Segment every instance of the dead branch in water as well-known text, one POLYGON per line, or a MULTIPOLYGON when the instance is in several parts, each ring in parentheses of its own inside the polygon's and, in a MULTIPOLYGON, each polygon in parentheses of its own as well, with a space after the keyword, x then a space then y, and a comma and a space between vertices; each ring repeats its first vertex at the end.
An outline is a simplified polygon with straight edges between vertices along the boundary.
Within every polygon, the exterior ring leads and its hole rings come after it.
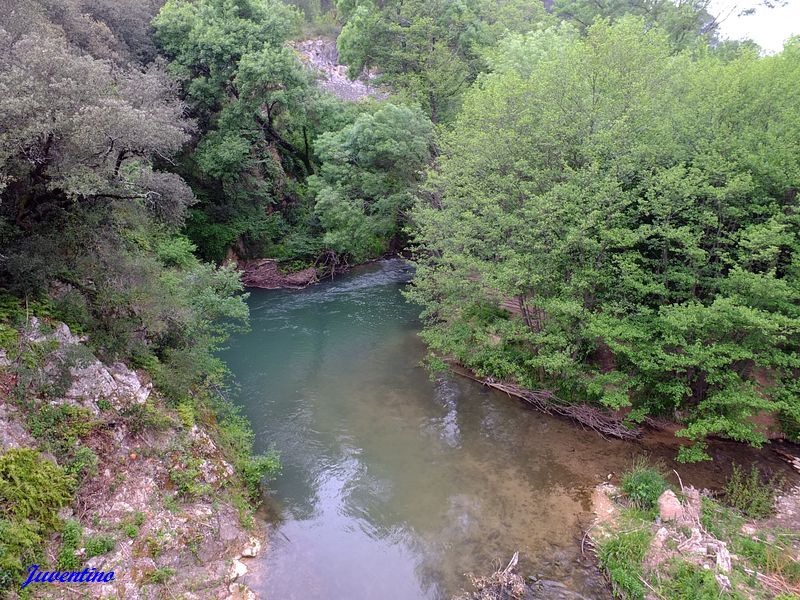
POLYGON ((461 375, 517 398, 521 399, 541 412, 548 414, 555 414, 569 418, 598 433, 602 436, 608 436, 623 439, 636 439, 641 436, 641 431, 637 428, 631 428, 625 425, 621 419, 605 413, 597 408, 583 404, 573 405, 565 404, 551 392, 547 390, 532 391, 507 382, 497 381, 492 378, 479 378, 460 365, 451 365, 452 370, 461 375))
POLYGON ((476 577, 470 573, 468 576, 475 590, 454 597, 453 600, 520 600, 525 596, 526 588, 523 578, 514 572, 519 558, 519 553, 515 552, 511 560, 505 568, 496 571, 488 577, 476 577))

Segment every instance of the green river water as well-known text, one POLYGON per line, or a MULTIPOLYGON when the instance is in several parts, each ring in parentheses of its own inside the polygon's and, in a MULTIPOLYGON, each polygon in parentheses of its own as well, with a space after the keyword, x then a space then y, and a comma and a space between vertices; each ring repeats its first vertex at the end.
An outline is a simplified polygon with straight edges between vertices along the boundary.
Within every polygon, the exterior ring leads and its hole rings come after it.
MULTIPOLYGON (((282 454, 283 472, 271 485, 265 508, 271 524, 266 551, 251 564, 246 582, 268 600, 443 600, 466 585, 465 573, 487 574, 520 551, 520 574, 541 579, 538 598, 606 598, 610 596, 588 553, 582 556, 580 540, 589 521, 591 489, 599 482, 629 466, 634 455, 643 451, 669 459, 675 451, 670 435, 648 440, 647 444, 605 440, 570 423, 532 411, 512 399, 456 375, 432 379, 419 364, 425 351, 419 337, 418 307, 406 304, 400 292, 412 274, 401 260, 391 260, 360 268, 344 277, 300 291, 253 290, 250 300, 252 332, 236 337, 224 355, 240 386, 239 399, 257 434, 257 451, 274 445, 282 454)), ((707 486, 719 482, 731 457, 742 449, 722 445, 713 464, 682 469, 684 481, 697 480, 707 486)))

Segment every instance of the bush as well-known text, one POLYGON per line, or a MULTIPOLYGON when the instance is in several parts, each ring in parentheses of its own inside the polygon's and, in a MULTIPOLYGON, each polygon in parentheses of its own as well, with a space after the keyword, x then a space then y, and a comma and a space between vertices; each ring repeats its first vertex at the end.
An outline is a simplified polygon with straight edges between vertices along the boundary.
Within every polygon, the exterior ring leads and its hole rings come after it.
POLYGON ((162 567, 156 569, 148 574, 145 578, 145 583, 154 584, 163 584, 173 577, 176 572, 175 569, 167 567, 162 567))
POLYGON ((85 541, 86 557, 87 559, 107 553, 114 550, 116 543, 113 537, 100 535, 90 537, 85 541))
POLYGON ((75 483, 73 479, 52 461, 43 458, 39 452, 26 448, 10 449, 0 457, 0 589, 9 587, 19 580, 26 567, 34 561, 41 551, 44 538, 59 527, 58 510, 70 503, 75 483))
POLYGON ((773 512, 775 492, 776 488, 780 486, 780 480, 776 478, 767 481, 756 466, 752 466, 749 474, 745 475, 739 465, 734 464, 731 475, 725 486, 725 502, 730 506, 738 510, 749 517, 759 519, 767 517, 773 512))
POLYGON ((242 461, 239 466, 242 477, 252 498, 257 497, 262 482, 265 478, 274 476, 279 472, 281 467, 279 454, 274 449, 266 454, 256 455, 242 461))
POLYGON ((628 497, 634 505, 643 510, 651 510, 655 508, 659 497, 669 486, 659 469, 648 465, 646 459, 637 459, 632 469, 624 474, 622 481, 622 490, 628 497))

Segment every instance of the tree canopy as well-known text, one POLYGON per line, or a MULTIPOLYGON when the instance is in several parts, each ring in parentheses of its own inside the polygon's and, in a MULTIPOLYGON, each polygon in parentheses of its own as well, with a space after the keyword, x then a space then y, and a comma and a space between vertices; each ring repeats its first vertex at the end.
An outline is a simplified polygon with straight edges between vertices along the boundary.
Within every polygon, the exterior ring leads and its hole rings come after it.
MULTIPOLYGON (((789 431, 797 431, 798 401, 796 379, 800 305, 797 198, 800 175, 798 98, 790 91, 800 76, 800 45, 793 41, 778 56, 762 57, 748 50, 729 61, 709 50, 674 54, 669 32, 629 16, 612 25, 602 20, 589 27, 585 37, 565 26, 505 39, 490 59, 494 69, 470 91, 428 183, 428 195, 416 210, 419 269, 412 297, 425 305, 426 339, 438 354, 451 355, 482 373, 514 379, 529 387, 552 386, 567 399, 593 399, 612 409, 626 409, 634 422, 655 414, 675 415, 686 424, 680 435, 699 442, 713 434, 758 444, 765 439, 751 418, 762 411, 781 415, 789 431), (519 319, 504 309, 511 298, 519 319)), ((702 457, 701 444, 683 452, 686 459, 702 457)))

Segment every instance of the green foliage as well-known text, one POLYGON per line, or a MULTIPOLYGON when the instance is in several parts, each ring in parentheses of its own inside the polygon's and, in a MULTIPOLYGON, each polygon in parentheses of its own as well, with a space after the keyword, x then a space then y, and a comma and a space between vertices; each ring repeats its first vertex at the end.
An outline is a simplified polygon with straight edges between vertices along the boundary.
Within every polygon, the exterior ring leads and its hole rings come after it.
POLYGON ((148 573, 144 579, 144 584, 165 584, 175 575, 176 571, 175 569, 168 567, 159 567, 148 573))
POLYGON ((11 449, 0 455, 0 589, 9 587, 16 582, 27 568, 41 552, 43 542, 49 534, 60 527, 58 511, 71 502, 75 481, 52 461, 43 458, 38 452, 30 449, 11 449))
POLYGON ((249 457, 240 463, 240 469, 243 479, 252 498, 257 497, 261 489, 261 485, 265 478, 271 478, 276 476, 280 471, 281 466, 279 454, 274 450, 268 453, 249 457))
POLYGON ((169 476, 171 481, 174 485, 179 496, 185 500, 193 500, 204 496, 211 491, 210 487, 204 483, 199 468, 202 462, 199 458, 188 455, 184 455, 179 466, 171 471, 169 476))
POLYGON ((644 528, 634 531, 617 533, 602 542, 598 550, 598 557, 601 564, 610 579, 615 597, 641 600, 645 598, 646 590, 640 579, 643 575, 642 562, 649 547, 652 535, 644 528))
POLYGON ((679 561, 672 569, 660 589, 660 593, 671 600, 717 600, 724 597, 731 597, 727 594, 723 595, 712 571, 687 562, 679 561))
POLYGON ((645 459, 636 459, 632 469, 623 474, 621 489, 635 506, 643 510, 651 510, 656 508, 659 496, 669 487, 667 482, 660 470, 649 465, 645 459))
POLYGON ((66 466, 66 472, 73 476, 79 484, 88 478, 90 478, 97 473, 99 459, 95 452, 91 449, 85 446, 80 446, 75 450, 72 458, 66 466))
POLYGON ((123 532, 128 538, 134 539, 138 537, 140 529, 146 519, 144 513, 138 511, 129 515, 129 516, 122 525, 123 532))
POLYGON ((82 527, 78 521, 70 519, 65 522, 61 531, 61 545, 59 550, 57 566, 59 570, 63 570, 68 571, 77 570, 81 563, 79 558, 76 553, 80 546, 83 533, 82 527))
POLYGON ((508 31, 527 31, 539 23, 551 20, 541 4, 516 0, 495 1, 469 0, 455 4, 444 0, 427 1, 419 0, 406 1, 391 0, 384 2, 340 2, 340 13, 347 20, 337 40, 341 60, 348 65, 350 76, 354 78, 370 68, 377 68, 379 82, 389 83, 404 98, 421 105, 434 122, 451 120, 455 115, 464 93, 483 67, 481 52, 508 31))
MULTIPOLYGON (((57 456, 66 457, 71 461, 76 457, 77 446, 81 438, 91 432, 96 423, 90 411, 73 405, 65 404, 55 406, 43 405, 34 411, 30 411, 27 416, 27 424, 31 434, 39 440, 45 450, 57 456)), ((81 458, 81 462, 92 462, 85 454, 81 458)))
POLYGON ((786 150, 800 144, 800 99, 783 90, 800 75, 800 51, 791 43, 780 55, 760 57, 747 51, 725 58, 701 46, 677 53, 670 33, 641 19, 626 17, 592 24, 582 36, 568 25, 508 38, 486 56, 495 71, 482 76, 468 92, 452 131, 442 133, 440 155, 414 211, 417 275, 409 297, 423 306, 424 338, 433 353, 454 358, 479 373, 512 380, 527 388, 551 388, 565 401, 589 401, 613 410, 630 407, 632 421, 658 414, 684 423, 679 435, 690 442, 681 452, 681 460, 706 459, 703 441, 716 435, 760 446, 767 440, 753 417, 763 412, 781 415, 789 430, 800 414, 796 372, 800 365, 800 292, 799 279, 800 224, 793 208, 800 157, 786 150), (518 309, 512 319, 488 321, 475 317, 475 307, 506 301, 518 309))
POLYGON ((112 536, 99 535, 95 536, 90 536, 85 539, 84 544, 87 559, 105 554, 114 550, 116 545, 115 539, 112 536))
POLYGON ((309 184, 316 197, 315 211, 325 232, 323 241, 326 246, 359 262, 378 256, 387 250, 389 241, 399 235, 405 221, 405 214, 411 205, 413 188, 419 172, 429 160, 432 131, 432 125, 419 109, 387 104, 372 112, 360 115, 354 123, 337 132, 323 134, 315 143, 316 151, 323 164, 319 176, 311 177, 309 184))
POLYGON ((279 472, 281 467, 279 454, 273 449, 264 454, 253 456, 254 433, 247 419, 241 415, 238 408, 218 398, 214 407, 219 422, 217 433, 221 448, 233 463, 243 481, 252 499, 257 499, 264 480, 276 476, 279 472))
POLYGON ((194 406, 188 402, 181 402, 176 408, 180 420, 185 429, 191 429, 195 422, 194 406))
POLYGON ((739 465, 734 464, 729 478, 724 488, 726 504, 738 510, 743 514, 749 517, 759 519, 765 518, 773 513, 776 490, 782 484, 776 477, 768 481, 764 478, 756 465, 752 465, 750 472, 746 474, 739 465))
POLYGON ((147 430, 162 431, 167 431, 175 425, 174 420, 163 410, 158 407, 150 400, 142 404, 138 404, 132 403, 123 410, 122 415, 132 433, 137 434, 147 430))

